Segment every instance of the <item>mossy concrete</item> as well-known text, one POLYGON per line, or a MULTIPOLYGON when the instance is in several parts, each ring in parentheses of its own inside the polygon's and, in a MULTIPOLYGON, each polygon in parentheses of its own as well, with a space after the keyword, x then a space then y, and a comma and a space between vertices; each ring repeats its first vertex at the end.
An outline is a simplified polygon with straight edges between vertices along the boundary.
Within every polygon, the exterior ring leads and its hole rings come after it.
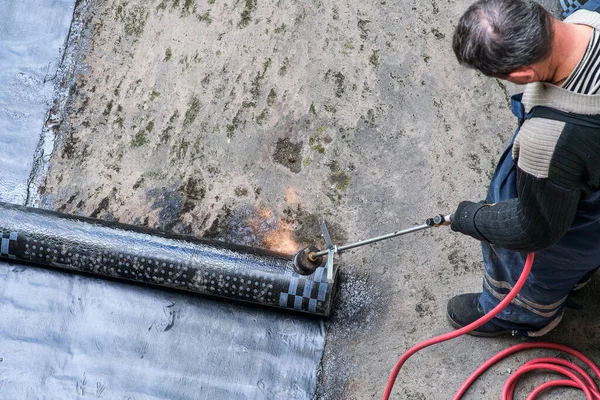
MULTIPOLYGON (((81 18, 88 33, 72 83, 69 112, 63 120, 46 182, 40 188, 42 206, 62 211, 293 252, 302 245, 320 243, 317 215, 325 215, 337 242, 356 240, 420 224, 434 214, 452 212, 461 199, 481 200, 491 173, 515 125, 509 110, 509 95, 518 89, 458 66, 451 51, 452 29, 469 1, 378 1, 212 0, 111 0, 92 4, 81 18)), ((341 257, 342 281, 337 311, 327 323, 328 339, 320 376, 319 399, 380 399, 390 371, 401 354, 415 343, 450 329, 445 319, 445 303, 454 294, 481 290, 481 264, 477 242, 441 227, 348 252, 341 257)), ((498 350, 519 341, 512 338, 486 340, 467 337, 424 351, 406 364, 397 381, 394 398, 448 399, 468 373, 498 350)), ((599 356, 598 348, 585 336, 596 331, 597 316, 589 313, 569 316, 551 337, 599 356)), ((497 398, 510 362, 485 377, 466 398, 497 398)))

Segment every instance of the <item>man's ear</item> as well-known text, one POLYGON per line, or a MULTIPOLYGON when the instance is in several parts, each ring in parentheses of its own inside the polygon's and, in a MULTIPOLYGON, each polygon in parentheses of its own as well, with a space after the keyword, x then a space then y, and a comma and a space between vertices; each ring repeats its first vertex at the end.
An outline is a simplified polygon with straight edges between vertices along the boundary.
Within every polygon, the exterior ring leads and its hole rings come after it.
POLYGON ((508 78, 507 80, 520 83, 528 83, 533 82, 536 78, 536 74, 534 69, 525 65, 524 67, 520 67, 512 72, 508 74, 508 78))

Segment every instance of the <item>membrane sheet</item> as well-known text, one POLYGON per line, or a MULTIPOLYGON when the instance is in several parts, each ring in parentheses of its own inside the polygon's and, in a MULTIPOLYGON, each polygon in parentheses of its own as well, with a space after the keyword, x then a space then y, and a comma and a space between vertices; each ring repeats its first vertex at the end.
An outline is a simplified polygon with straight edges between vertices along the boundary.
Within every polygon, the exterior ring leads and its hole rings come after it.
MULTIPOLYGON (((69 399, 82 397, 137 400, 144 399, 311 399, 315 391, 318 368, 323 351, 325 336, 322 320, 239 303, 217 300, 167 290, 36 267, 2 258, 0 266, 0 399, 69 399)), ((59 66, 62 48, 68 33, 75 0, 5 0, 0 2, 0 200, 21 205, 26 203, 28 182, 34 163, 34 157, 53 97, 56 83, 53 79, 59 66)))

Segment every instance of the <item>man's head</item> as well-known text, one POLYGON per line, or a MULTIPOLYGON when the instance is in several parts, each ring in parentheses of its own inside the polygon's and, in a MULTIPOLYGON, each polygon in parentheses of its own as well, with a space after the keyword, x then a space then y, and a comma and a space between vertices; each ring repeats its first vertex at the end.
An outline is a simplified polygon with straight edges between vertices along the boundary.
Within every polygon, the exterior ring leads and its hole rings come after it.
POLYGON ((455 30, 453 41, 453 49, 460 64, 476 69, 488 76, 512 80, 516 83, 527 83, 530 77, 524 77, 522 82, 519 74, 514 75, 516 71, 520 71, 549 57, 551 52, 554 34, 553 29, 553 17, 541 5, 529 0, 480 0, 470 6, 461 18, 455 30))

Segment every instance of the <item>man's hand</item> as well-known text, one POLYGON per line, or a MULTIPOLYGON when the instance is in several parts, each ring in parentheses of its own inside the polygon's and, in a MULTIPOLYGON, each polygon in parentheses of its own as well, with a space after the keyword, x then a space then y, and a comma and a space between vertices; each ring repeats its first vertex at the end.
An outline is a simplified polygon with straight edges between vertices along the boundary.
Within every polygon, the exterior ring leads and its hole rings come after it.
POLYGON ((463 201, 458 206, 454 214, 451 226, 451 229, 456 232, 460 232, 471 236, 481 241, 488 241, 480 233, 477 229, 475 221, 475 216, 480 209, 490 206, 483 201, 476 203, 469 201, 463 201))

